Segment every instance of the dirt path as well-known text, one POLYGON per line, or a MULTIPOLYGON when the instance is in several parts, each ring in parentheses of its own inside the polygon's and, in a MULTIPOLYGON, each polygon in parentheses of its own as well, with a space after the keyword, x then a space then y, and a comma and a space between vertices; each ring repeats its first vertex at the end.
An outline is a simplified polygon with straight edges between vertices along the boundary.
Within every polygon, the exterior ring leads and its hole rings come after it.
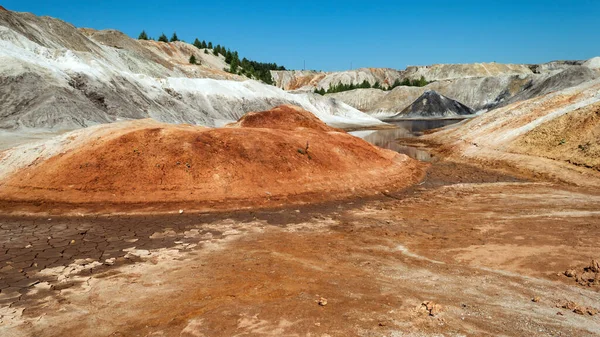
POLYGON ((582 271, 592 258, 600 258, 600 192, 525 181, 459 164, 436 162, 422 185, 383 197, 287 209, 213 215, 87 218, 43 218, 7 217, 0 219, 2 246, 0 277, 0 336, 327 336, 427 336, 431 335, 508 336, 600 336, 600 315, 579 314, 559 307, 571 300, 582 309, 600 309, 600 283, 581 286, 572 278, 557 275, 571 268, 582 271), (432 317, 423 302, 434 301, 430 306, 432 317))

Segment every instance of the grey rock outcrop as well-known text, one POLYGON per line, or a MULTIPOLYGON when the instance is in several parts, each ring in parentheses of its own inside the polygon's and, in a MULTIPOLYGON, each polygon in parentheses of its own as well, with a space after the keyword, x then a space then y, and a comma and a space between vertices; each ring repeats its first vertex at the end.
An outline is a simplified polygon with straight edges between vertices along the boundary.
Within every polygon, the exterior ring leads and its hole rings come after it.
POLYGON ((399 113, 388 119, 409 118, 431 118, 454 117, 469 115, 474 113, 473 109, 459 102, 444 96, 432 90, 429 90, 425 92, 411 104, 399 113))

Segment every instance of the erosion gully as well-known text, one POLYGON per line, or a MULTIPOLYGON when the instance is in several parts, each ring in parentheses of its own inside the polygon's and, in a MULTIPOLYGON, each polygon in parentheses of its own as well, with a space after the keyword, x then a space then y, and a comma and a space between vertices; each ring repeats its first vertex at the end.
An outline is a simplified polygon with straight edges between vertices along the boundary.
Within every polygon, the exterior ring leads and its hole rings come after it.
POLYGON ((600 336, 600 317, 592 313, 600 307, 600 285, 586 269, 592 259, 600 257, 600 193, 543 181, 531 181, 479 167, 461 164, 434 157, 424 150, 399 144, 397 138, 416 137, 424 130, 439 127, 452 121, 398 122, 399 129, 354 132, 370 142, 432 164, 422 184, 400 191, 383 191, 376 197, 289 208, 210 214, 189 214, 142 216, 33 217, 27 216, 2 216, 0 224, 0 336, 230 336, 239 335, 388 336, 420 335, 600 336), (568 268, 592 280, 564 276, 568 268))

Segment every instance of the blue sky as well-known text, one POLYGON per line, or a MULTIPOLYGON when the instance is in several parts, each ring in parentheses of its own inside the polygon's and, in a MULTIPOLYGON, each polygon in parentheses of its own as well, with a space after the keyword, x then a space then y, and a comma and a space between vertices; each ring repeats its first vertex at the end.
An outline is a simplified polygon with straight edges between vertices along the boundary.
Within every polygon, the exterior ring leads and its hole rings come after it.
POLYGON ((155 39, 163 32, 169 36, 176 30, 179 37, 189 42, 196 37, 224 45, 239 52, 241 56, 264 62, 276 62, 292 69, 301 69, 305 60, 307 69, 326 70, 341 70, 360 67, 387 67, 401 69, 408 65, 423 65, 437 63, 499 62, 506 63, 537 63, 560 59, 585 59, 600 55, 600 0, 562 0, 444 1, 440 0, 418 1, 311 1, 245 1, 241 0, 215 1, 97 0, 93 1, 39 0, 3 0, 1 4, 8 9, 56 17, 80 27, 89 27, 99 29, 118 29, 135 38, 143 28, 155 39))

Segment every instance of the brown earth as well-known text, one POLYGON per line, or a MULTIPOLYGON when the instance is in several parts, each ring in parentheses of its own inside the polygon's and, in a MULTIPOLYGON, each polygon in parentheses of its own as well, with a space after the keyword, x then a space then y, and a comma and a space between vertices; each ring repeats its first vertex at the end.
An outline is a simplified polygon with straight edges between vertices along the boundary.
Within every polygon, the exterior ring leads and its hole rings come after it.
POLYGON ((442 161, 432 164, 422 185, 385 196, 290 208, 270 209, 220 214, 108 217, 0 217, 0 242, 7 253, 0 255, 0 335, 15 336, 288 336, 595 336, 600 334, 600 318, 597 314, 600 285, 582 286, 563 274, 566 269, 584 270, 600 252, 595 240, 600 234, 600 196, 597 192, 545 183, 531 183, 476 167, 442 161))
POLYGON ((595 80, 578 86, 515 103, 489 112, 455 126, 445 128, 416 139, 406 139, 407 142, 427 147, 442 156, 458 162, 469 163, 535 179, 547 180, 572 185, 599 188, 600 178, 598 167, 598 138, 600 134, 598 114, 599 105, 597 98, 600 82, 595 80))
POLYGON ((581 108, 545 123, 533 130, 518 138, 511 146, 510 151, 544 157, 590 168, 600 171, 600 103, 596 103, 581 108))
POLYGON ((42 203, 64 203, 67 210, 76 205, 104 205, 112 211, 121 207, 129 210, 131 203, 140 209, 154 205, 153 211, 168 202, 167 211, 182 209, 199 211, 256 207, 271 207, 292 203, 319 202, 346 197, 376 194, 383 190, 403 188, 419 182, 427 165, 392 151, 381 149, 344 132, 330 128, 307 111, 283 106, 272 111, 252 114, 240 120, 235 127, 213 129, 183 125, 171 125, 148 121, 133 121, 115 126, 108 125, 104 131, 75 148, 17 171, 5 179, 0 186, 0 199, 9 209, 11 203, 48 206, 42 203), (299 123, 293 127, 287 123, 299 123))

